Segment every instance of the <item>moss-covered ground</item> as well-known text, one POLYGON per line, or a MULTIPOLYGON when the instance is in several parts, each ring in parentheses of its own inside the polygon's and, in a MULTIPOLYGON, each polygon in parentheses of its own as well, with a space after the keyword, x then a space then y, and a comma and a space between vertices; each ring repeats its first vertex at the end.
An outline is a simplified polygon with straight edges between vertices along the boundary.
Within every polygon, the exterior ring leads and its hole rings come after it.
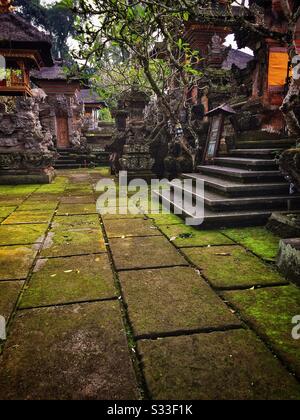
POLYGON ((111 206, 109 214, 98 214, 96 204, 100 193, 94 189, 100 179, 112 179, 108 168, 61 171, 51 185, 0 186, 0 314, 7 322, 8 341, 0 342, 0 399, 139 399, 145 396, 155 399, 300 399, 300 341, 292 337, 292 318, 300 314, 299 288, 290 284, 276 269, 275 262, 279 239, 263 228, 243 228, 212 231, 186 226, 180 217, 168 213, 144 214, 152 197, 145 196, 138 214, 126 214, 122 200, 111 206))

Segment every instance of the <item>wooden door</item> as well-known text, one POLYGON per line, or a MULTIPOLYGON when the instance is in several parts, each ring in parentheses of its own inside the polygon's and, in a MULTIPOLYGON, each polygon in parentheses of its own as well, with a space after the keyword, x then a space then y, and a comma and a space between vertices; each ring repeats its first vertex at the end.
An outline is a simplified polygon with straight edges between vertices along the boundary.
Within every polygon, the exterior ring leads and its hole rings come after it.
POLYGON ((56 117, 57 127, 57 147, 60 148, 69 148, 70 146, 69 136, 68 121, 67 117, 63 116, 58 116, 56 117))

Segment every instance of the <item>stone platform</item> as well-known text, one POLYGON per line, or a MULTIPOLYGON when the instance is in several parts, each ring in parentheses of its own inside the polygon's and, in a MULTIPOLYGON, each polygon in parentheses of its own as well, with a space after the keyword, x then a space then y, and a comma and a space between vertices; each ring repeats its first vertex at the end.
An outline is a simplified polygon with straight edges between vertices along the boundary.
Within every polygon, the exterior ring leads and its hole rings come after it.
POLYGON ((106 168, 59 171, 52 185, 0 186, 0 313, 7 321, 8 340, 2 343, 0 359, 0 399, 61 399, 65 400, 84 399, 132 400, 189 399, 300 400, 300 341, 292 338, 292 318, 299 314, 300 290, 279 273, 275 264, 280 238, 262 228, 212 230, 196 229, 185 225, 178 216, 167 214, 97 214, 95 185, 102 178, 111 177, 106 168))

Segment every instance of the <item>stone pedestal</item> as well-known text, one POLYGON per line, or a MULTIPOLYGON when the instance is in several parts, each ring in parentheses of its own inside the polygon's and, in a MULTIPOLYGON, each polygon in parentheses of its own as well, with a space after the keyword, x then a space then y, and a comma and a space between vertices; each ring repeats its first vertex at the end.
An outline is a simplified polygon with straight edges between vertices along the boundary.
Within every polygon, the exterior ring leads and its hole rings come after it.
POLYGON ((283 275, 284 275, 290 280, 295 282, 300 285, 300 238, 296 238, 294 239, 286 239, 281 241, 277 263, 279 268, 283 275))
POLYGON ((122 157, 118 160, 122 171, 128 171, 128 180, 136 178, 144 179, 148 182, 155 177, 154 173, 152 171, 155 161, 152 157, 150 151, 150 146, 147 142, 147 131, 144 119, 144 113, 146 105, 149 103, 149 97, 145 94, 134 87, 129 95, 128 94, 123 99, 123 103, 127 118, 126 123, 126 127, 124 135, 125 141, 122 157))
POLYGON ((8 112, 4 108, 0 109, 0 184, 17 184, 40 183, 48 183, 52 181, 54 177, 54 173, 53 164, 57 155, 54 149, 53 137, 49 131, 42 127, 40 119, 40 113, 39 100, 34 98, 16 98, 15 110, 8 112))
POLYGON ((127 171, 129 181, 136 178, 144 179, 149 183, 154 177, 152 170, 154 163, 154 159, 150 156, 149 146, 147 145, 131 144, 133 145, 124 145, 124 152, 123 156, 120 160, 120 164, 122 168, 122 170, 127 171))

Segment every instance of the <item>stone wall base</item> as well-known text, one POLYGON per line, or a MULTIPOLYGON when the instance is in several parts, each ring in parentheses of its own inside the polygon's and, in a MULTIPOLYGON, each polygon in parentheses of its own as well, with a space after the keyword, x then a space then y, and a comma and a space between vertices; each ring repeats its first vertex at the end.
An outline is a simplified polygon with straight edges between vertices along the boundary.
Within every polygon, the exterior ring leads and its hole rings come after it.
POLYGON ((293 239, 288 239, 280 241, 280 246, 278 258, 277 263, 280 270, 288 279, 295 282, 300 286, 300 238, 295 238, 293 239))
POLYGON ((0 185, 8 185, 31 184, 50 184, 54 179, 56 175, 54 168, 47 168, 49 169, 33 170, 27 170, 29 171, 21 170, 10 170, 0 171, 0 185))

